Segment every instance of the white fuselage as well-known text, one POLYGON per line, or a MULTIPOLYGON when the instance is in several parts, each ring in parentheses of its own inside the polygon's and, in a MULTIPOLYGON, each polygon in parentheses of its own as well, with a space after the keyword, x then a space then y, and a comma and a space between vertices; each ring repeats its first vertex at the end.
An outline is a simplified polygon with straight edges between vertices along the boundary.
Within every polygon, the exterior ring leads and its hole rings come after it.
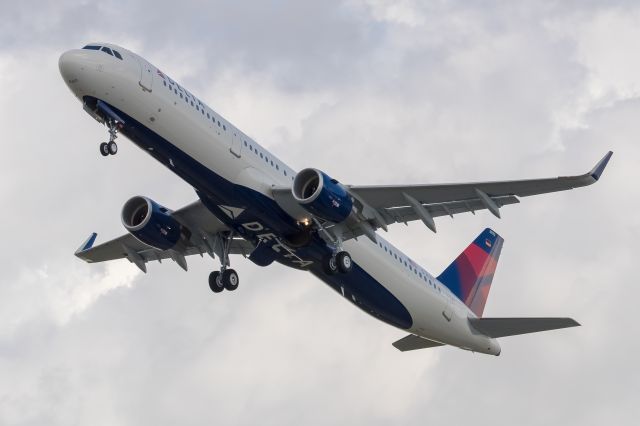
MULTIPOLYGON (((122 53, 122 61, 100 51, 78 49, 67 52, 60 57, 60 69, 68 86, 82 102, 86 96, 101 100, 123 112, 223 179, 254 191, 272 199, 271 187, 291 186, 296 172, 156 68, 139 56, 123 48, 106 44, 122 53)), ((436 341, 474 351, 498 355, 501 349, 496 341, 474 331, 466 319, 476 316, 445 286, 378 235, 378 244, 364 238, 346 241, 343 246, 351 255, 355 263, 393 295, 409 311, 412 321, 406 331, 436 341)), ((179 166, 170 158, 166 165, 188 181, 189 170, 175 170, 179 166)), ((333 287, 357 305, 357 296, 345 291, 345 287, 333 287)), ((154 147, 141 145, 142 149, 151 151, 154 147)), ((314 274, 324 280, 323 276, 314 270, 314 274)))

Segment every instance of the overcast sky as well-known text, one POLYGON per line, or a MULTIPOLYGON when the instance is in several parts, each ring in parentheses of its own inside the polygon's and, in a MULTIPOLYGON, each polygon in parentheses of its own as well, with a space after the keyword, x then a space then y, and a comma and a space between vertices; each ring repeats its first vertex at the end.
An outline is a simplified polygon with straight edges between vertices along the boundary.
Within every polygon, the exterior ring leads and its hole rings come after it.
POLYGON ((637 2, 593 1, 467 2, 394 0, 298 1, 157 1, 132 5, 127 2, 64 0, 4 3, 0 20, 0 116, 3 150, 0 159, 0 194, 3 204, 0 292, 0 425, 16 425, 407 424, 577 424, 636 424, 639 415, 640 375, 639 370, 637 244, 639 238, 640 118, 640 6, 637 2), (122 205, 131 195, 146 195, 173 209, 195 199, 195 191, 123 138, 116 157, 102 158, 97 148, 108 132, 84 113, 58 73, 58 55, 92 41, 109 41, 141 54, 296 169, 315 166, 344 182, 356 184, 394 184, 546 177, 587 172, 609 149, 616 152, 600 183, 584 189, 521 200, 521 204, 504 208, 502 221, 485 212, 438 219, 437 235, 418 223, 393 226, 386 237, 436 275, 485 227, 491 226, 506 239, 485 316, 572 316, 584 325, 580 328, 501 339, 502 355, 494 358, 447 347, 400 354, 390 343, 407 334, 366 316, 312 276, 276 265, 263 269, 244 259, 232 259, 242 281, 238 292, 215 295, 207 288, 207 275, 219 266, 208 258, 189 259, 189 274, 170 262, 150 265, 146 276, 126 261, 88 266, 72 254, 92 230, 101 242, 124 233, 119 217, 122 205))

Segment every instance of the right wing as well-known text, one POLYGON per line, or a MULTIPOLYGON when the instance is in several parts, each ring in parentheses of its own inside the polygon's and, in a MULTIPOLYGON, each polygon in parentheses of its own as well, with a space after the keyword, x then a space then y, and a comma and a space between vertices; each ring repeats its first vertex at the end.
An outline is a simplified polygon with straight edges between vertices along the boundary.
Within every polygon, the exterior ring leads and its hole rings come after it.
POLYGON ((483 334, 492 338, 496 338, 558 329, 579 326, 581 324, 570 318, 469 318, 469 322, 474 329, 483 334))
MULTIPOLYGON (((519 203, 518 197, 522 197, 567 190, 590 185, 598 181, 613 153, 610 151, 588 172, 582 175, 537 179, 464 183, 401 185, 385 185, 367 186, 345 185, 344 187, 351 196, 358 211, 357 223, 343 224, 323 223, 322 228, 343 240, 365 235, 375 241, 374 231, 378 228, 386 229, 389 224, 420 220, 435 233, 436 229, 434 217, 444 216, 486 209, 499 218, 501 206, 519 203)), ((298 220, 303 220, 311 214, 302 208, 294 199, 290 187, 274 187, 272 191, 274 198, 283 209, 298 220)), ((316 218, 319 222, 323 222, 322 218, 316 218)))
POLYGON ((487 208, 486 201, 481 195, 485 195, 494 201, 503 197, 523 197, 567 190, 590 185, 598 181, 613 153, 610 151, 602 158, 592 170, 582 175, 551 178, 505 181, 443 184, 436 184, 401 186, 350 186, 349 189, 365 200, 367 204, 376 209, 387 209, 407 205, 407 199, 406 195, 427 204, 440 204, 464 201, 476 201, 483 208, 487 208))
MULTIPOLYGON (((76 256, 90 263, 126 258, 146 273, 146 263, 150 261, 160 261, 164 259, 172 259, 184 269, 187 269, 185 257, 197 254, 201 255, 206 254, 222 256, 222 239, 218 236, 231 230, 212 214, 199 200, 173 212, 173 217, 184 226, 192 231, 191 237, 186 246, 180 249, 159 250, 142 242, 129 233, 93 247, 97 234, 93 233, 75 253, 76 256)), ((247 256, 255 249, 252 244, 242 238, 234 238, 230 243, 229 254, 239 254, 247 256)))

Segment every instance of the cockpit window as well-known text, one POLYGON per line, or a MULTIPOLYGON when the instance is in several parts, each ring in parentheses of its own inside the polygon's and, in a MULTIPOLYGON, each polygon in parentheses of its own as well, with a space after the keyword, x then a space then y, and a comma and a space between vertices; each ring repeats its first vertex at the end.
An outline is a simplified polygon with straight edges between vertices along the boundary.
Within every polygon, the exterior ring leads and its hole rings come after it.
POLYGON ((114 56, 120 60, 124 60, 121 54, 117 51, 109 48, 105 46, 91 45, 87 45, 82 48, 82 49, 91 50, 100 50, 110 55, 114 56))

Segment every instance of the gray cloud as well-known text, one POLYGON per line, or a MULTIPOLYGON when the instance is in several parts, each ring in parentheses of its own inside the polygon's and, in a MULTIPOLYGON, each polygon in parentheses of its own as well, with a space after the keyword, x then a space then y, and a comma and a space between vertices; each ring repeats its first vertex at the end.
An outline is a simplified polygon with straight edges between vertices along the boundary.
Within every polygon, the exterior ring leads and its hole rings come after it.
POLYGON ((8 3, 0 27, 0 113, 4 126, 0 187, 5 207, 0 298, 0 424, 327 424, 519 423, 631 424, 639 413, 635 403, 640 378, 634 367, 640 350, 634 316, 638 290, 632 250, 640 234, 637 191, 638 63, 633 42, 640 14, 635 4, 603 2, 528 2, 515 4, 353 0, 342 2, 166 2, 129 5, 113 2, 8 3), (192 259, 188 275, 166 261, 143 276, 125 262, 108 266, 83 264, 70 255, 86 235, 96 229, 102 240, 122 233, 118 210, 129 196, 143 193, 173 208, 194 199, 193 190, 124 140, 117 158, 102 159, 96 149, 107 133, 84 113, 57 73, 58 54, 92 40, 109 40, 132 48, 166 71, 294 167, 316 166, 349 183, 435 182, 530 177, 585 172, 608 148, 617 151, 601 183, 587 189, 529 199, 505 210, 501 222, 484 213, 440 220, 437 235, 416 224, 393 227, 387 237, 433 272, 439 272, 484 226, 491 226, 507 238, 487 309, 487 315, 572 315, 584 324, 582 328, 502 340, 503 354, 497 359, 448 348, 400 354, 389 344, 404 333, 370 319, 310 276, 280 267, 261 269, 242 259, 235 261, 243 282, 238 292, 215 297, 204 283, 212 261, 192 259))

